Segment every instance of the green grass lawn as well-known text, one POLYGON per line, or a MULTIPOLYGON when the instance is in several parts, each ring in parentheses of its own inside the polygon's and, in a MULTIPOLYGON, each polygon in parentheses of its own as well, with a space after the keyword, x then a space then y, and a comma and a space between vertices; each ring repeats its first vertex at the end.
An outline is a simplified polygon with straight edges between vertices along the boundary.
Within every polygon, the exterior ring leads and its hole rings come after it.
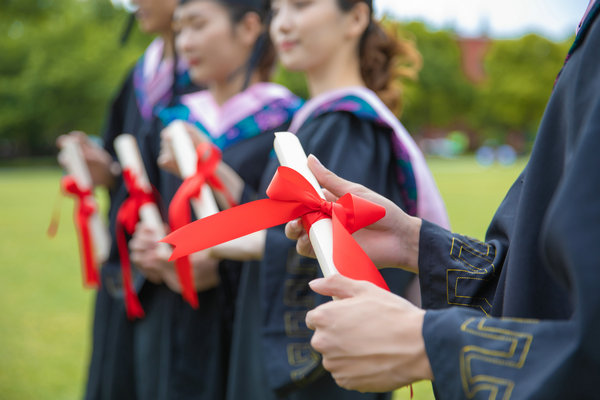
MULTIPOLYGON (((43 399, 78 399, 82 396, 89 353, 93 292, 82 289, 78 249, 72 221, 72 200, 63 198, 61 224, 56 238, 49 240, 45 233, 58 191, 59 170, 55 168, 33 168, 7 169, 0 170, 0 271, 0 398, 8 400, 43 399)), ((523 163, 508 168, 499 166, 488 168, 479 167, 470 157, 454 160, 430 160, 430 164, 446 203, 454 230, 482 239, 487 225, 508 188, 523 167, 523 163)), ((425 382, 415 385, 415 400, 433 399, 429 384, 425 382)), ((409 399, 409 389, 398 390, 396 399, 409 399)))

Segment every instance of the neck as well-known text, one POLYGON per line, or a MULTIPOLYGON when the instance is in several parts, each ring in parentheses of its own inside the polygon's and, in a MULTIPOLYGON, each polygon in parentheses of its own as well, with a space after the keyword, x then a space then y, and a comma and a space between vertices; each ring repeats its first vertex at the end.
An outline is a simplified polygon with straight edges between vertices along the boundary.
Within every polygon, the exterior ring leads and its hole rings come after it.
POLYGON ((356 55, 355 51, 339 51, 327 62, 306 72, 308 86, 311 97, 315 97, 321 94, 333 90, 353 86, 365 86, 364 80, 361 78, 359 59, 356 55))
POLYGON ((174 58, 175 55, 174 42, 173 40, 174 38, 173 32, 170 30, 167 31, 162 33, 160 36, 164 42, 163 59, 167 59, 174 58))
MULTIPOLYGON (((245 73, 239 72, 234 77, 221 81, 209 83, 208 88, 217 104, 221 106, 238 93, 242 92, 245 79, 245 73)), ((258 73, 255 72, 251 77, 248 84, 248 87, 259 82, 259 78, 258 73)))

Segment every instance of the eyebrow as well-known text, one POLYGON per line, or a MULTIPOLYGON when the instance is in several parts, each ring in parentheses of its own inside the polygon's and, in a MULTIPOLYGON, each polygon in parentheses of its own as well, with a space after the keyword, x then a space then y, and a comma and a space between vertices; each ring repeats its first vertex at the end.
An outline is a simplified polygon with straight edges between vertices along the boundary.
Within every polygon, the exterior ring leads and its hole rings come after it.
POLYGON ((188 21, 196 19, 206 19, 207 17, 201 12, 191 12, 189 13, 183 17, 175 13, 173 17, 173 21, 188 21))

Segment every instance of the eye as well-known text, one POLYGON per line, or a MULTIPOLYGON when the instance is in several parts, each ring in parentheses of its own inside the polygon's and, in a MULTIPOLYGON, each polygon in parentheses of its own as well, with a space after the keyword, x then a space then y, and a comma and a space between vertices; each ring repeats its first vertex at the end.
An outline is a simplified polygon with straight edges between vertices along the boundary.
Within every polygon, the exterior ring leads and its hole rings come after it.
POLYGON ((310 0, 298 0, 293 2, 293 6, 297 9, 301 9, 305 8, 311 4, 313 2, 310 0))
POLYGON ((172 22, 171 27, 174 34, 176 35, 180 33, 182 29, 182 25, 181 21, 177 20, 176 20, 172 22))

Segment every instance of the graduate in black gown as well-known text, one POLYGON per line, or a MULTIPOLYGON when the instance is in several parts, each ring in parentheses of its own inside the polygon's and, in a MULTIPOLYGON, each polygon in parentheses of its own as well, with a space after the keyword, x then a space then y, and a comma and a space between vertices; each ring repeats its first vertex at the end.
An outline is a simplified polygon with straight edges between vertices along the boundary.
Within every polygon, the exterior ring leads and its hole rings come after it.
MULTIPOLYGON (((147 358, 141 350, 144 346, 135 346, 135 323, 127 319, 123 299, 120 261, 115 238, 116 215, 128 192, 123 184, 113 145, 114 139, 123 132, 129 133, 139 138, 146 131, 151 128, 155 110, 169 104, 173 97, 195 89, 191 83, 183 64, 174 65, 171 29, 171 20, 176 1, 153 0, 140 2, 136 17, 143 32, 158 35, 128 74, 110 107, 102 138, 103 147, 96 145, 83 132, 73 132, 69 136, 78 138, 95 185, 108 187, 110 199, 109 220, 111 237, 113 241, 109 258, 102 266, 101 275, 102 282, 97 294, 94 313, 92 349, 85 399, 152 399, 157 388, 147 384, 156 380, 156 374, 150 367, 133 369, 137 359, 147 358)), ((144 303, 149 296, 145 294, 152 291, 151 286, 159 287, 160 279, 153 279, 156 284, 149 282, 139 270, 135 270, 135 287, 145 293, 139 295, 144 303)), ((60 148, 63 137, 56 140, 60 148)), ((152 182, 157 177, 149 176, 152 182)))
MULTIPOLYGON (((287 129, 294 114, 302 104, 301 100, 284 87, 267 81, 273 68, 274 59, 265 24, 267 9, 263 0, 204 0, 200 1, 182 1, 175 11, 174 25, 178 55, 188 63, 190 75, 194 82, 203 83, 208 89, 181 96, 176 102, 158 113, 153 132, 148 132, 141 141, 144 152, 154 157, 154 165, 149 167, 152 174, 158 176, 157 187, 167 207, 171 207, 171 200, 181 184, 169 145, 168 128, 164 130, 162 142, 158 134, 173 121, 186 121, 193 140, 209 140, 223 152, 223 160, 242 182, 242 190, 234 194, 236 201, 242 202, 253 199, 271 152, 274 132, 287 129)), ((162 313, 161 330, 169 332, 160 345, 166 355, 168 367, 161 379, 168 381, 169 399, 224 399, 227 379, 231 331, 235 299, 241 264, 229 260, 219 261, 229 254, 223 253, 214 256, 204 252, 191 255, 195 286, 198 291, 198 308, 193 308, 178 294, 179 290, 173 287, 170 295, 165 295, 161 305, 162 313)), ((157 233, 142 224, 130 243, 133 261, 140 265, 162 265, 173 270, 175 264, 166 260, 156 250, 157 233)))
MULTIPOLYGON (((317 330, 312 343, 323 353, 326 365, 345 387, 364 390, 398 387, 419 379, 432 379, 439 399, 593 399, 599 397, 596 387, 600 369, 599 321, 598 317, 600 276, 599 259, 595 252, 600 236, 600 171, 597 154, 600 147, 600 68, 597 61, 600 42, 600 3, 592 1, 546 108, 529 162, 508 192, 490 223, 484 242, 449 232, 428 221, 411 218, 375 194, 333 177, 313 162, 313 167, 322 184, 335 192, 350 191, 377 201, 387 207, 388 215, 361 236, 363 246, 375 262, 382 265, 400 265, 419 272, 425 312, 368 284, 341 279, 318 281, 312 285, 320 293, 339 296, 346 299, 312 311, 306 321, 317 330), (376 230, 385 245, 376 250, 368 241, 376 230), (347 335, 343 329, 359 320, 362 324, 347 335), (380 307, 381 312, 364 315, 365 311, 380 307), (336 320, 335 327, 327 321, 336 320)), ((298 237, 301 228, 295 223, 288 225, 289 237, 298 237)), ((300 252, 307 252, 306 237, 301 235, 300 252)))
MULTIPOLYGON (((360 182, 386 195, 411 214, 425 215, 443 225, 448 221, 439 193, 417 147, 401 124, 373 90, 383 93, 387 90, 399 44, 387 36, 373 19, 370 2, 350 2, 333 0, 301 2, 272 0, 271 36, 283 66, 306 73, 311 98, 295 116, 290 129, 296 133, 306 152, 318 155, 325 164, 344 177, 360 182), (373 62, 369 71, 360 67, 366 59, 381 60, 381 64, 373 62)), ((319 276, 320 271, 315 260, 299 257, 292 242, 285 237, 283 226, 268 229, 262 261, 245 264, 242 274, 234 331, 228 399, 383 399, 391 397, 391 393, 362 393, 347 391, 337 386, 329 374, 321 366, 321 356, 310 347, 311 331, 303 324, 306 311, 329 299, 310 292, 308 282, 319 276)), ((390 271, 385 274, 386 283, 397 293, 403 293, 415 276, 403 271, 390 271)), ((265 190, 279 164, 273 157, 264 175, 260 193, 264 196, 265 190)), ((392 93, 388 100, 399 100, 392 93)))

